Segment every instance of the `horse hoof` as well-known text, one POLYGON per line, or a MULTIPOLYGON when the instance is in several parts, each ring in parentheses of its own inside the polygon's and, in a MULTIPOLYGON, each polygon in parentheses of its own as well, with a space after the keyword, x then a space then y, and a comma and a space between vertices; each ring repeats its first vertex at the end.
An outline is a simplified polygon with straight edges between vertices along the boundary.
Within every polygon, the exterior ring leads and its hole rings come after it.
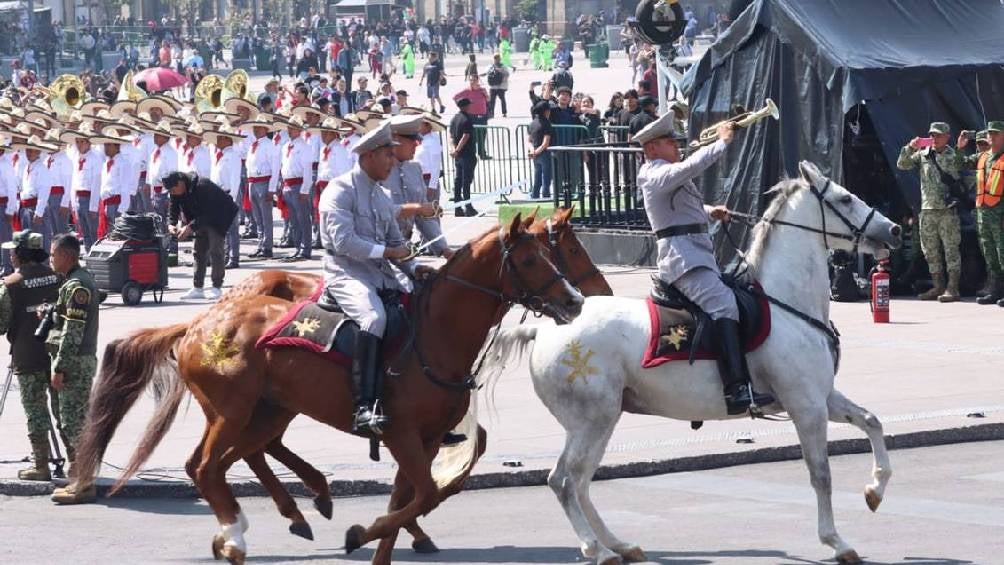
POLYGON ((842 564, 849 565, 859 564, 863 562, 862 561, 855 550, 849 549, 844 552, 836 556, 837 562, 842 564))
POLYGON ((216 533, 213 538, 211 547, 213 556, 215 560, 220 560, 223 558, 222 551, 225 541, 222 534, 216 533))
POLYGON ((647 561, 647 556, 640 546, 632 546, 617 552, 626 562, 643 562, 647 561))
POLYGON ((331 498, 318 496, 314 498, 313 503, 316 510, 326 519, 331 520, 333 515, 333 503, 331 498))
POLYGON ((363 540, 366 530, 363 526, 357 524, 351 527, 346 531, 345 538, 345 546, 346 554, 350 554, 363 545, 363 540))
POLYGON ((314 537, 309 523, 305 522, 292 522, 289 527, 289 532, 294 535, 308 540, 313 541, 314 537))
POLYGON ((439 549, 430 538, 424 538, 424 539, 412 541, 412 547, 415 552, 421 554, 430 554, 439 552, 439 549))
POLYGON ((222 553, 223 555, 231 565, 244 565, 246 557, 245 552, 244 552, 237 548, 232 546, 224 546, 222 553))
POLYGON ((877 511, 877 509, 881 503, 883 499, 878 494, 875 489, 871 486, 867 486, 865 489, 865 497, 866 503, 869 509, 873 512, 877 511))

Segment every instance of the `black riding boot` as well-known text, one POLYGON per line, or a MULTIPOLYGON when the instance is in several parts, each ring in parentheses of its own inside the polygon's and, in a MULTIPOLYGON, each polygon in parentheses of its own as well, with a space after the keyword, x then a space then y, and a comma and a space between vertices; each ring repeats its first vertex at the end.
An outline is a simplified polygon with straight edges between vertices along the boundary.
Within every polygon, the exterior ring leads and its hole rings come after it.
POLYGON ((352 366, 353 390, 355 411, 351 433, 369 436, 382 434, 384 426, 389 423, 389 419, 381 413, 377 405, 382 391, 382 371, 380 352, 381 338, 367 332, 360 331, 357 336, 352 366))
POLYGON ((773 403, 774 398, 766 394, 753 393, 751 387, 751 381, 742 347, 738 322, 730 319, 714 320, 715 339, 719 349, 718 367, 723 383, 728 415, 738 415, 747 412, 752 404, 763 407, 773 403))

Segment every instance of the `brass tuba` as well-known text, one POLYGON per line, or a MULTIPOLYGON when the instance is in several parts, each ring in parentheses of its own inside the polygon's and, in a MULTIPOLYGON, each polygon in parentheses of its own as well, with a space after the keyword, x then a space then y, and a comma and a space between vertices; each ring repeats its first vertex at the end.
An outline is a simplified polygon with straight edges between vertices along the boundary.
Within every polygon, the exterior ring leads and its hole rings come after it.
POLYGON ((718 140, 717 128, 720 124, 728 122, 734 123, 737 128, 745 128, 769 116, 778 121, 779 117, 779 111, 772 99, 767 98, 764 108, 754 112, 746 112, 742 113, 722 122, 719 122, 702 130, 697 140, 691 141, 689 145, 692 148, 702 147, 713 143, 718 140))
POLYGON ((219 111, 224 101, 223 94, 224 82, 218 75, 210 74, 205 77, 196 85, 194 97, 195 101, 195 108, 198 113, 219 111))
POLYGON ((249 77, 246 71, 242 69, 235 69, 224 79, 222 101, 224 102, 232 98, 241 98, 255 104, 256 100, 251 94, 248 89, 249 81, 249 77))
POLYGON ((62 74, 50 83, 45 92, 46 97, 51 107, 56 113, 61 118, 69 115, 72 111, 81 107, 84 101, 85 91, 84 83, 78 76, 70 74, 62 74))
POLYGON ((141 89, 136 86, 133 79, 133 71, 129 71, 124 77, 120 86, 117 97, 117 101, 127 101, 137 102, 146 96, 141 89))

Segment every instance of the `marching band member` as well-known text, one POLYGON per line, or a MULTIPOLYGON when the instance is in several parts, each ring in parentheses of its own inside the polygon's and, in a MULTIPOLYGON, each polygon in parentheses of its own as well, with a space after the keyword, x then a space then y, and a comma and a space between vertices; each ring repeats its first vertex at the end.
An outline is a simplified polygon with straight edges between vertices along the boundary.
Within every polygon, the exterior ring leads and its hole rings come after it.
POLYGON ((259 230, 259 239, 256 251, 248 255, 253 258, 271 258, 273 254, 273 197, 277 189, 280 168, 278 149, 269 137, 270 133, 275 131, 281 126, 268 114, 260 114, 256 120, 245 122, 239 127, 242 131, 251 133, 253 140, 249 146, 245 163, 247 172, 249 192, 253 215, 259 230))
MULTIPOLYGON (((307 127, 302 136, 309 146, 312 160, 312 175, 316 180, 318 171, 318 163, 321 147, 324 145, 319 134, 312 133, 309 129, 318 125, 325 116, 318 107, 302 105, 292 109, 291 113, 302 118, 307 127)), ((320 249, 320 237, 315 218, 317 217, 316 204, 317 198, 316 187, 311 186, 309 199, 311 224, 311 246, 315 249, 320 249)))
MULTIPOLYGON (((231 196, 237 207, 241 206, 241 165, 240 154, 235 144, 243 140, 243 135, 236 130, 224 125, 214 132, 205 133, 208 143, 213 147, 210 179, 217 185, 231 196)), ((239 268, 240 241, 238 225, 239 221, 236 214, 226 234, 225 243, 226 269, 239 268)))
POLYGON ((280 162, 280 171, 283 181, 282 195, 286 205, 289 209, 290 242, 297 251, 286 260, 293 261, 310 259, 312 254, 310 199, 310 190, 313 185, 313 167, 312 146, 302 135, 307 124, 298 116, 293 115, 285 125, 290 140, 281 145, 279 154, 280 162))
MULTIPOLYGON (((317 177, 314 193, 314 209, 317 209, 321 195, 331 180, 351 170, 352 163, 347 150, 341 143, 340 135, 354 131, 350 128, 341 128, 339 118, 329 117, 320 124, 309 129, 315 137, 321 139, 322 145, 319 155, 317 177)), ((319 222, 319 215, 315 215, 314 219, 319 222)))
POLYGON ((150 192, 152 210, 160 217, 161 225, 165 227, 168 215, 169 201, 169 195, 163 184, 163 179, 173 172, 178 170, 178 155, 171 140, 173 136, 171 125, 167 120, 162 120, 148 129, 153 141, 151 154, 148 159, 148 180, 150 192))
POLYGON ((69 209, 72 184, 73 168, 68 152, 68 147, 66 143, 61 141, 59 137, 60 131, 54 127, 48 130, 44 141, 53 145, 57 150, 48 156, 46 163, 49 169, 52 185, 50 189, 48 206, 46 212, 46 220, 50 234, 54 236, 66 231, 69 223, 69 209))
MULTIPOLYGON (((12 240, 13 234, 13 220, 18 210, 17 181, 10 157, 9 139, 5 138, 0 146, 0 209, 0 242, 7 242, 12 240)), ((5 276, 14 271, 10 256, 10 250, 4 249, 0 253, 0 263, 2 263, 2 275, 5 276)))
POLYGON ((110 131, 107 131, 100 136, 95 137, 91 142, 103 145, 106 160, 102 168, 99 192, 100 199, 99 203, 97 235, 99 239, 104 237, 113 227, 120 210, 128 210, 130 203, 131 187, 135 187, 134 166, 130 161, 128 155, 122 152, 122 146, 130 144, 131 140, 120 136, 110 131))
POLYGON ((132 141, 133 155, 139 168, 136 195, 132 203, 132 213, 147 213, 153 211, 151 196, 151 183, 149 177, 149 159, 154 150, 155 145, 152 134, 144 130, 152 125, 152 117, 148 113, 138 114, 133 122, 139 130, 132 141))
POLYGON ((414 161, 415 151, 421 141, 422 116, 415 115, 394 116, 388 120, 396 144, 393 149, 394 157, 394 164, 388 177, 383 184, 389 191, 397 209, 397 218, 400 230, 406 241, 411 241, 413 230, 417 226, 424 239, 431 241, 430 251, 448 258, 453 255, 441 232, 439 224, 435 221, 438 208, 427 200, 427 190, 420 163, 414 161))
MULTIPOLYGON (((250 198, 249 186, 247 181, 246 162, 248 151, 254 140, 253 133, 244 133, 243 139, 235 146, 240 156, 242 163, 242 177, 240 211, 239 216, 241 221, 246 227, 245 232, 240 235, 241 238, 258 239, 258 229, 252 209, 250 198)), ((224 101, 224 109, 230 116, 236 116, 230 124, 233 128, 238 128, 246 122, 256 119, 260 111, 256 105, 247 100, 238 97, 234 97, 224 101)))
POLYGON ((78 130, 68 130, 61 133, 60 140, 74 145, 76 160, 72 162, 71 191, 71 201, 79 234, 83 236, 85 249, 89 250, 95 243, 97 236, 98 213, 100 196, 98 191, 101 185, 101 172, 106 158, 102 152, 93 147, 91 141, 95 136, 89 123, 83 123, 78 130))
POLYGON ((203 144, 204 129, 199 123, 174 126, 174 130, 177 136, 184 139, 185 144, 178 152, 178 171, 195 174, 199 176, 208 178, 211 170, 211 163, 208 149, 203 144))
POLYGON ((52 185, 50 174, 46 162, 48 153, 56 151, 56 147, 46 144, 36 136, 31 136, 27 140, 13 144, 13 148, 24 152, 24 167, 21 177, 19 198, 20 202, 19 216, 22 229, 31 229, 43 235, 43 239, 46 246, 51 240, 52 235, 45 221, 45 214, 48 204, 50 189, 52 185))

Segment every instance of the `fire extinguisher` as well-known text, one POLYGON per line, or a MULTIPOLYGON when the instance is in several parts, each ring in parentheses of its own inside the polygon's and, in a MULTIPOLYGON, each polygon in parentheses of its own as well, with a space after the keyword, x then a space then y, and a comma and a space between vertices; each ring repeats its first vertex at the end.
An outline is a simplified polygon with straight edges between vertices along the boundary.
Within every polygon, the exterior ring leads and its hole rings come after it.
POLYGON ((873 321, 876 323, 889 323, 890 319, 890 276, 886 269, 887 265, 887 261, 881 261, 872 275, 871 280, 871 308, 873 315, 873 321))

